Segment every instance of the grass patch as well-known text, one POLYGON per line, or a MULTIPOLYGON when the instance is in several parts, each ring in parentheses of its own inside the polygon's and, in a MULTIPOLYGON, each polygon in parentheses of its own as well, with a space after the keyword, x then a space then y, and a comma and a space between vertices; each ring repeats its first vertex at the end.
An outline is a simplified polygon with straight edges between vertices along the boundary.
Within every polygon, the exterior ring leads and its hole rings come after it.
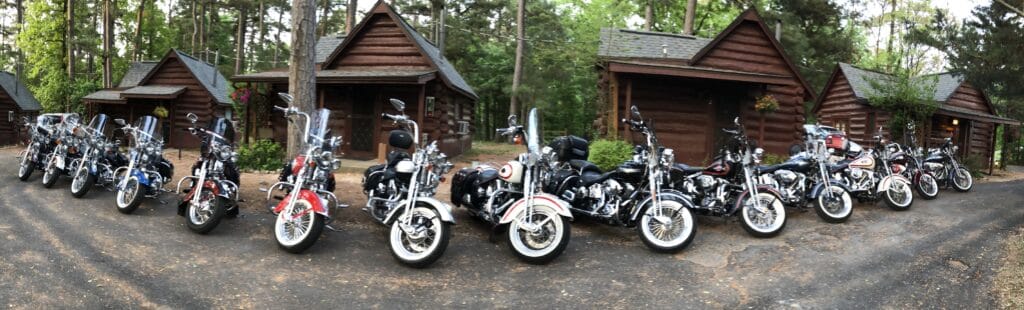
POLYGON ((469 162, 485 156, 490 157, 499 157, 511 159, 520 153, 525 152, 526 148, 522 145, 518 145, 510 143, 500 143, 488 141, 480 141, 478 140, 473 142, 472 148, 456 158, 457 161, 469 162))
POLYGON ((1024 229, 1019 229, 1016 233, 1010 236, 1007 243, 1005 263, 1000 269, 996 277, 995 284, 995 289, 999 298, 999 307, 1003 309, 1024 309, 1024 229))

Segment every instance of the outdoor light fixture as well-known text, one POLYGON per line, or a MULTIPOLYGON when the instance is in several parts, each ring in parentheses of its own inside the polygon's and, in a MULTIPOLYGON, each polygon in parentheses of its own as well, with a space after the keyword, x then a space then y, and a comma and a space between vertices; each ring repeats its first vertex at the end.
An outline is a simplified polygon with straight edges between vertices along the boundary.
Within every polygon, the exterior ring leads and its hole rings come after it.
POLYGON ((958 119, 953 118, 955 119, 952 120, 952 124, 955 126, 957 126, 959 123, 958 119))
POLYGON ((427 96, 425 99, 425 105, 426 115, 429 116, 433 116, 435 107, 435 102, 436 100, 434 96, 427 96))
POLYGON ((13 122, 14 121, 13 114, 14 114, 13 111, 8 111, 8 120, 9 122, 13 122))

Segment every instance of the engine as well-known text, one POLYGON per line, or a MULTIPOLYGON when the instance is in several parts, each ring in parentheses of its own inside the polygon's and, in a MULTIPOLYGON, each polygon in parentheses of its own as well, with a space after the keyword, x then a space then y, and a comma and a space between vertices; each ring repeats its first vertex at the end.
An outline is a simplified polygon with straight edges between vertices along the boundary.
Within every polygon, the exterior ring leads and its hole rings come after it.
POLYGON ((872 189, 874 182, 876 178, 874 171, 851 167, 848 174, 849 178, 850 184, 846 184, 854 191, 868 191, 872 189))
POLYGON ((791 203, 798 202, 804 195, 806 188, 806 176, 801 173, 797 173, 789 170, 778 170, 772 174, 772 178, 775 182, 771 185, 780 192, 784 200, 791 203))
POLYGON ((940 163, 932 162, 925 162, 923 165, 924 169, 932 173, 936 178, 941 179, 945 178, 945 168, 944 164, 940 163))

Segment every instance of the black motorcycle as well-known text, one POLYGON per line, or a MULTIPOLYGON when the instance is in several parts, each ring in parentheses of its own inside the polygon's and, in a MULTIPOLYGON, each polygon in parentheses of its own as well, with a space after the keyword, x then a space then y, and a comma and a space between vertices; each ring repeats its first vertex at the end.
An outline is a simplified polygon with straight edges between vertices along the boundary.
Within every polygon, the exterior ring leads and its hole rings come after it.
POLYGON ((938 194, 939 188, 938 182, 932 172, 925 169, 923 162, 924 160, 924 153, 922 148, 917 146, 917 141, 914 133, 915 126, 912 122, 907 124, 907 129, 905 133, 905 144, 899 146, 900 150, 906 155, 895 159, 894 163, 903 165, 905 169, 899 173, 912 181, 915 190, 923 199, 930 200, 936 198, 938 194))
POLYGON ((729 141, 707 167, 691 167, 680 163, 674 165, 671 171, 672 188, 680 191, 690 197, 696 206, 697 214, 724 217, 738 215, 745 230, 754 237, 770 237, 780 234, 786 223, 786 211, 780 194, 772 186, 760 185, 756 182, 756 173, 764 150, 752 147, 738 118, 734 119, 735 129, 722 129, 730 137, 729 141))
POLYGON ((498 133, 518 139, 524 137, 527 142, 527 152, 519 155, 517 160, 509 161, 498 170, 488 165, 462 169, 453 177, 451 189, 451 200, 454 205, 464 207, 474 216, 492 225, 495 232, 503 227, 507 228, 507 236, 510 247, 518 258, 528 263, 543 264, 551 261, 561 254, 567 246, 570 238, 571 228, 569 221, 573 218, 568 203, 558 197, 541 192, 542 181, 550 171, 540 148, 537 109, 533 108, 530 112, 526 129, 518 125, 514 116, 509 117, 509 128, 497 129, 498 133))
POLYGON ((943 144, 938 148, 933 148, 928 150, 928 154, 924 161, 925 170, 929 171, 934 175, 940 186, 947 187, 952 187, 959 192, 965 192, 970 191, 973 186, 973 178, 969 170, 960 163, 956 158, 956 154, 958 150, 958 146, 953 145, 951 138, 945 138, 943 144))
POLYGON ((75 169, 72 176, 72 182, 70 188, 72 195, 77 198, 84 197, 93 186, 102 186, 112 190, 114 182, 114 170, 127 165, 127 160, 118 150, 119 142, 109 142, 106 134, 109 117, 102 113, 94 116, 88 126, 83 126, 76 132, 81 150, 82 157, 73 162, 71 166, 75 169))
POLYGON ((134 125, 129 125, 122 119, 115 119, 115 123, 123 128, 120 128, 132 137, 129 149, 128 164, 115 170, 116 190, 115 201, 118 211, 125 214, 129 214, 135 211, 141 203, 143 198, 156 198, 164 192, 163 185, 171 180, 174 169, 172 163, 163 158, 163 142, 160 137, 158 118, 146 115, 139 118, 134 125))
POLYGON ((180 193, 183 182, 187 180, 191 182, 185 195, 178 205, 178 214, 186 219, 186 226, 195 233, 206 234, 213 230, 225 216, 230 217, 237 216, 238 212, 239 174, 236 167, 237 155, 232 146, 234 139, 234 129, 230 121, 222 117, 216 117, 212 119, 207 127, 203 128, 197 125, 198 116, 190 112, 187 117, 193 125, 187 130, 201 140, 200 156, 192 169, 192 175, 183 177, 177 184, 175 193, 180 193))
POLYGON ((455 222, 450 206, 434 198, 442 177, 454 166, 447 160, 447 156, 439 151, 437 141, 424 145, 420 144, 418 124, 404 114, 405 102, 391 98, 391 102, 401 115, 384 114, 382 118, 389 119, 402 127, 390 132, 388 144, 395 149, 388 154, 386 163, 369 167, 364 174, 363 189, 368 198, 366 206, 363 210, 370 214, 376 221, 390 227, 389 243, 393 257, 402 263, 417 268, 427 267, 442 256, 451 238, 451 227, 455 222), (415 150, 411 156, 405 150, 415 146, 415 150))
POLYGON ((550 163, 556 164, 553 172, 546 181, 545 192, 554 194, 568 201, 575 215, 598 219, 617 226, 635 227, 643 242, 650 248, 659 252, 678 252, 687 246, 695 237, 696 221, 690 210, 694 205, 681 193, 663 187, 674 161, 673 150, 659 146, 654 131, 642 118, 635 105, 631 109, 632 119, 622 119, 634 131, 642 133, 646 139, 646 144, 635 148, 633 158, 612 171, 604 172, 594 164, 585 160, 588 152, 586 141, 572 136, 555 139, 543 152, 550 163))
POLYGON ((42 183, 44 187, 51 188, 58 180, 62 176, 70 176, 75 167, 71 164, 82 157, 79 151, 79 138, 76 134, 80 126, 80 117, 76 114, 72 113, 64 116, 63 121, 54 126, 52 133, 55 139, 56 145, 46 160, 45 167, 43 170, 42 183))
POLYGON ((56 126, 62 122, 66 114, 44 114, 39 116, 33 121, 27 117, 22 118, 25 126, 30 136, 29 142, 25 150, 19 154, 20 165, 19 163, 18 178, 22 181, 27 181, 35 170, 44 170, 48 163, 48 159, 57 145, 56 126))
POLYGON ((813 201, 816 214, 825 221, 831 223, 843 223, 852 215, 853 205, 849 189, 839 181, 832 178, 829 168, 828 159, 831 154, 826 144, 826 140, 829 132, 816 125, 804 125, 805 137, 804 145, 786 161, 777 165, 760 166, 756 169, 757 179, 759 184, 769 185, 776 189, 787 206, 804 209, 813 201))

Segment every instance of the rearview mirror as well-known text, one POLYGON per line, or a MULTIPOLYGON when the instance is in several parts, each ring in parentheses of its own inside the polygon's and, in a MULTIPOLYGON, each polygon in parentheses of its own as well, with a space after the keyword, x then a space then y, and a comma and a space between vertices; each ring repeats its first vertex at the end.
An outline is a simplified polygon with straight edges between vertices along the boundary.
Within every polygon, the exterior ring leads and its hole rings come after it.
POLYGON ((635 106, 631 106, 631 113, 634 119, 640 119, 642 118, 640 113, 637 107, 634 105, 635 106))
POLYGON ((404 111, 406 104, 402 101, 398 99, 391 98, 389 100, 393 107, 400 112, 404 112, 404 111))
POLYGON ((517 122, 517 116, 513 114, 508 117, 508 124, 511 128, 512 127, 516 126, 517 122))
POLYGON ((125 126, 126 124, 125 120, 119 118, 114 120, 115 124, 119 125, 120 126, 125 126))
POLYGON ((192 113, 188 113, 187 116, 187 118, 190 122, 195 123, 198 121, 198 117, 196 114, 192 113))
POLYGON ((740 118, 738 117, 737 116, 734 120, 734 124, 737 126, 740 126, 740 118))
POLYGON ((282 93, 278 93, 278 96, 286 103, 290 105, 293 101, 294 100, 293 96, 287 93, 281 92, 282 93))

